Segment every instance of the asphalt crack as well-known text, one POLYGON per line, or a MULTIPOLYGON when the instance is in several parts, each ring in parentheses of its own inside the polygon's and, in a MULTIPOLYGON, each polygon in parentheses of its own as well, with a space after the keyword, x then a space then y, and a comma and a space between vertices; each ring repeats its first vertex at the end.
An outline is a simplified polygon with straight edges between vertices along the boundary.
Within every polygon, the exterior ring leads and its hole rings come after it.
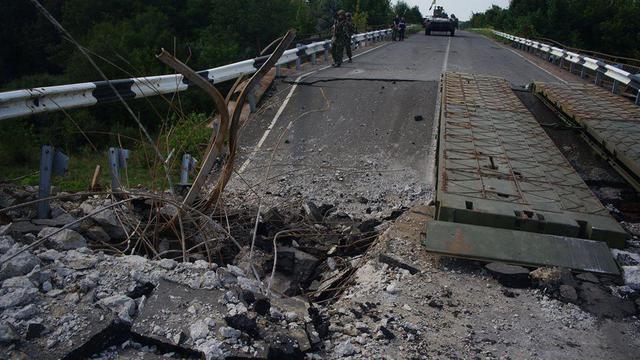
POLYGON ((399 82, 404 83, 425 83, 430 81, 411 79, 398 79, 376 78, 326 78, 322 79, 318 79, 311 81, 296 81, 284 80, 283 83, 295 85, 308 86, 313 86, 319 83, 324 83, 344 81, 355 81, 376 82, 395 83, 399 82))

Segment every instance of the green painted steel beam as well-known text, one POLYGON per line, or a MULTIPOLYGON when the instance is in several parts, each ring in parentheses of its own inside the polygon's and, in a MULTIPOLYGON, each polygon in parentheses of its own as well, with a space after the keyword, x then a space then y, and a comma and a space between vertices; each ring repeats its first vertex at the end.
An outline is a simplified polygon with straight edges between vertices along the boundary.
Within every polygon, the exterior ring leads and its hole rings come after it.
POLYGON ((466 258, 483 261, 496 261, 533 267, 546 266, 559 266, 581 271, 615 275, 621 274, 605 242, 598 241, 504 229, 473 225, 439 221, 432 221, 427 224, 427 236, 423 243, 427 251, 448 256, 466 258))

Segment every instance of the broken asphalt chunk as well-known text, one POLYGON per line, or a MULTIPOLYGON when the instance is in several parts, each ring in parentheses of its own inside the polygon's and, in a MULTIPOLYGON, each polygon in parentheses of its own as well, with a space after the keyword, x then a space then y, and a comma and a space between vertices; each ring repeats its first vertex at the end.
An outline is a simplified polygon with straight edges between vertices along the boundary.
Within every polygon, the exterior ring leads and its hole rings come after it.
POLYGON ((407 263, 401 259, 397 257, 390 255, 384 254, 380 254, 378 258, 379 262, 385 263, 393 267, 408 270, 410 274, 414 275, 420 272, 421 270, 407 263))
POLYGON ((485 267, 494 278, 504 286, 515 288, 524 288, 529 287, 531 283, 529 275, 529 270, 523 267, 496 262, 485 264, 485 267))

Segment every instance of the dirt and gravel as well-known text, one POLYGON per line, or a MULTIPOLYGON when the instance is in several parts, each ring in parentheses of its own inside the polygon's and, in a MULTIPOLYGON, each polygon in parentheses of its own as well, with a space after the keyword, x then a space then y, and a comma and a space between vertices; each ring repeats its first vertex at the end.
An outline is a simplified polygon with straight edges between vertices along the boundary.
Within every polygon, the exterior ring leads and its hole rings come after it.
MULTIPOLYGON (((434 208, 417 202, 403 204, 403 209, 380 219, 347 215, 331 206, 308 202, 299 208, 271 208, 262 214, 253 256, 247 246, 226 264, 194 259, 186 262, 160 257, 154 260, 138 255, 111 255, 87 235, 101 233, 117 235, 102 218, 89 220, 38 247, 24 248, 84 213, 64 212, 64 205, 105 203, 106 198, 77 198, 53 206, 61 215, 43 225, 40 220, 24 219, 1 226, 0 242, 2 287, 0 291, 0 339, 3 357, 12 359, 43 358, 145 359, 164 358, 329 358, 380 359, 461 358, 595 358, 625 359, 640 349, 637 292, 633 280, 571 273, 561 269, 505 269, 499 265, 487 268, 482 263, 431 256, 421 247, 434 208), (279 232, 277 264, 273 265, 273 249, 267 246, 279 232), (293 228, 312 223, 314 237, 293 228), (8 258, 22 250, 21 254, 6 262, 8 258)), ((621 264, 637 269, 640 250, 632 247, 629 252, 614 253, 621 264)), ((252 237, 234 229, 238 241, 245 243, 252 237)), ((13 188, 11 194, 31 194, 30 189, 13 188)))

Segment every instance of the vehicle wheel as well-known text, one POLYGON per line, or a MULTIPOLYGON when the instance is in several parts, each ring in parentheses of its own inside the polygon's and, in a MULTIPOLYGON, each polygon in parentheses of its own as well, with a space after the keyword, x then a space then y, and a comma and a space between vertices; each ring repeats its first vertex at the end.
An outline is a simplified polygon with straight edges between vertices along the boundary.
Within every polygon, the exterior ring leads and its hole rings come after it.
POLYGON ((451 30, 450 34, 451 36, 455 36, 455 29, 453 30, 451 30))

